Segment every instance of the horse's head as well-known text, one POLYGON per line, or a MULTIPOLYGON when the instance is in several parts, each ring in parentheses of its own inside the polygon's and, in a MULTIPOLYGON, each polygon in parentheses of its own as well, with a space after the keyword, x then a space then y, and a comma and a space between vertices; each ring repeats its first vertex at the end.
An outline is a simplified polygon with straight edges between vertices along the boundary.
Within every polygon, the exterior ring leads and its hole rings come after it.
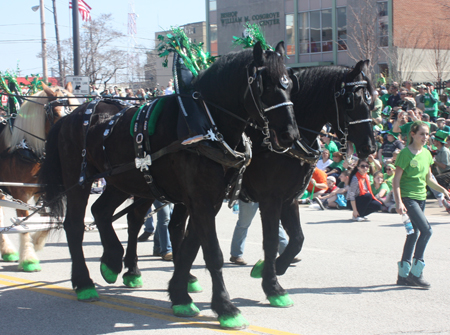
POLYGON ((375 152, 375 141, 373 136, 371 112, 370 107, 372 100, 373 87, 369 79, 366 75, 369 61, 365 60, 357 63, 355 67, 346 74, 343 81, 339 83, 339 87, 336 90, 335 95, 337 111, 337 117, 332 124, 337 135, 341 140, 342 144, 347 144, 347 150, 351 153, 353 149, 351 143, 354 143, 359 157, 364 158, 375 152))
POLYGON ((56 87, 53 89, 49 87, 44 83, 42 83, 43 89, 42 94, 47 96, 48 100, 45 104, 44 108, 46 117, 45 130, 45 134, 47 134, 52 126, 63 116, 71 112, 79 103, 77 99, 73 98, 73 88, 71 83, 69 81, 65 88, 60 87, 56 87))
POLYGON ((253 53, 253 61, 247 69, 248 83, 248 88, 245 98, 245 106, 252 119, 265 129, 265 144, 268 145, 269 149, 278 151, 291 147, 294 141, 299 138, 299 133, 290 96, 292 86, 292 82, 288 75, 284 62, 285 51, 283 41, 277 44, 275 51, 263 50, 259 42, 254 46, 253 53))

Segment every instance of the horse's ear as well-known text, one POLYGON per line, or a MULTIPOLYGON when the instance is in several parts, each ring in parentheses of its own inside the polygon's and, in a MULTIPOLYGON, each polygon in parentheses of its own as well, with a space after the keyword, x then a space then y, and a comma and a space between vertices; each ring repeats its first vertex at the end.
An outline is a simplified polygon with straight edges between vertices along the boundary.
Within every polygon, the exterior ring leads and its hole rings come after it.
POLYGON ((299 73, 291 68, 287 68, 288 73, 291 80, 293 84, 293 87, 291 91, 291 94, 294 94, 298 92, 300 88, 299 79, 299 73))
POLYGON ((48 87, 43 81, 42 83, 43 91, 46 93, 47 97, 51 98, 55 98, 57 96, 55 92, 48 87))
POLYGON ((366 71, 368 63, 365 63, 369 61, 368 60, 362 61, 362 60, 358 62, 352 70, 347 76, 347 81, 351 81, 357 77, 361 72, 366 71))
POLYGON ((285 56, 285 52, 284 41, 280 41, 277 45, 275 49, 275 50, 283 59, 285 56))
POLYGON ((68 82, 65 87, 65 88, 69 93, 73 93, 73 87, 71 82, 68 82))
POLYGON ((253 56, 256 66, 262 66, 264 63, 264 52, 262 48, 261 43, 258 41, 255 45, 253 49, 253 56))

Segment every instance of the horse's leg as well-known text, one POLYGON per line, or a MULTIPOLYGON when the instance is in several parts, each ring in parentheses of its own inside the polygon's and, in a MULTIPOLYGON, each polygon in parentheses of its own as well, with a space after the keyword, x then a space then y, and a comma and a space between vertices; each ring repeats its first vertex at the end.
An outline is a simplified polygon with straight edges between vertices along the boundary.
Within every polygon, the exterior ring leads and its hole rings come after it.
MULTIPOLYGON (((32 239, 35 251, 38 251, 42 250, 45 245, 47 236, 49 235, 50 231, 51 230, 45 230, 43 231, 39 231, 35 233, 32 235, 32 239)), ((35 203, 37 203, 39 198, 39 196, 35 195, 34 197, 35 203)))
POLYGON ((91 207, 91 211, 92 213, 99 232, 103 248, 103 253, 101 260, 100 270, 103 277, 107 283, 115 283, 119 274, 122 270, 122 259, 124 250, 112 226, 112 217, 117 207, 118 207, 127 199, 128 195, 119 190, 113 186, 107 185, 104 191, 91 207))
MULTIPOLYGON (((123 276, 123 282, 125 286, 133 288, 138 287, 142 287, 143 283, 141 273, 138 267, 137 244, 137 240, 139 232, 143 224, 146 215, 154 200, 152 199, 148 199, 141 205, 136 208, 127 215, 128 227, 128 242, 124 260, 124 264, 128 271, 123 276)), ((135 202, 139 199, 135 197, 135 202)))
POLYGON ((282 205, 281 200, 275 199, 265 199, 259 203, 263 228, 263 238, 264 260, 263 264, 259 262, 252 271, 252 276, 259 277, 254 275, 254 273, 259 267, 263 266, 261 275, 262 277, 262 287, 271 305, 277 307, 290 307, 293 303, 288 294, 281 286, 278 282, 275 269, 275 262, 278 250, 278 240, 280 213, 282 205))
POLYGON ((86 184, 84 188, 78 187, 67 193, 67 207, 66 216, 64 222, 64 228, 66 233, 68 245, 72 261, 72 268, 71 275, 72 285, 77 295, 78 300, 85 302, 97 301, 99 297, 92 279, 90 278, 83 251, 82 244, 85 229, 84 218, 90 192, 90 184, 86 184))
MULTIPOLYGON (((19 255, 13 246, 8 236, 5 234, 0 233, 0 253, 2 257, 3 260, 9 262, 18 261, 19 259, 19 255)), ((3 209, 4 208, 0 207, 0 227, 4 227, 3 223, 4 217, 3 213, 3 209)), ((0 200, 4 198, 4 196, 0 196, 0 200)))
MULTIPOLYGON (((206 265, 211 275, 212 280, 213 292, 211 306, 212 310, 217 313, 221 327, 228 329, 239 329, 247 327, 248 323, 237 308, 232 304, 225 286, 222 273, 223 261, 223 255, 218 242, 215 226, 215 219, 216 211, 213 206, 207 206, 208 199, 197 199, 198 208, 190 213, 192 213, 190 220, 189 228, 180 250, 180 254, 175 263, 175 271, 169 285, 169 294, 173 304, 173 310, 176 315, 187 316, 195 315, 198 310, 193 303, 187 291, 187 287, 190 269, 198 251, 199 243, 201 244, 206 265), (177 308, 186 308, 189 313, 184 313, 186 310, 181 309, 181 313, 177 313, 177 308)), ((220 209, 220 205, 216 208, 220 209)))
POLYGON ((289 237, 289 242, 284 252, 280 255, 276 261, 276 273, 278 276, 284 274, 294 258, 301 250, 304 242, 304 237, 301 226, 298 205, 296 199, 292 199, 291 201, 283 203, 281 214, 281 220, 282 224, 286 231, 289 237))
MULTIPOLYGON (((30 233, 21 233, 20 236, 19 261, 18 269, 27 272, 36 272, 41 271, 40 263, 35 251, 33 241, 30 233)), ((16 212, 18 217, 24 217, 28 216, 28 211, 22 210, 17 209, 16 212)))
MULTIPOLYGON (((179 251, 185 234, 185 227, 188 214, 186 206, 180 203, 181 204, 175 204, 172 213, 169 224, 169 233, 170 235, 174 260, 179 255, 179 251)), ((203 290, 196 277, 190 273, 188 281, 188 293, 199 293, 203 290)))

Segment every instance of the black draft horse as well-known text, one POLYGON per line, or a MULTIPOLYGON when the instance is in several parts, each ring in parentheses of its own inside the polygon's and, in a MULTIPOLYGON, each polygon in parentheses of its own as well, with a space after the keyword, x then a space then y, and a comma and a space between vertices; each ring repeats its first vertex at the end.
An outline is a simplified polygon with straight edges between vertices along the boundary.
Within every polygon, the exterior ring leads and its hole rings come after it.
MULTIPOLYGON (((305 160, 294 158, 288 154, 277 154, 262 147, 263 138, 253 130, 247 129, 254 146, 252 162, 245 171, 243 179, 243 194, 254 202, 258 202, 263 226, 263 238, 264 260, 257 263, 252 271, 252 276, 258 278, 262 277, 262 287, 271 305, 277 307, 289 307, 294 303, 286 291, 282 288, 276 276, 284 274, 293 259, 301 250, 304 240, 304 236, 301 228, 297 196, 306 189, 318 158, 305 160), (289 236, 289 242, 284 252, 277 259, 279 219, 289 236)), ((373 87, 366 75, 368 61, 359 61, 353 69, 342 66, 332 66, 309 68, 292 74, 298 78, 299 89, 292 92, 291 99, 294 103, 294 109, 297 122, 301 129, 302 139, 317 150, 316 136, 326 123, 331 123, 334 132, 342 139, 346 138, 351 149, 350 141, 355 144, 359 157, 366 157, 375 151, 373 133, 371 125, 370 107, 373 87)), ((186 208, 181 204, 176 204, 169 227, 175 258, 184 232, 184 226, 187 216, 186 208)))
MULTIPOLYGON (((84 217, 91 184, 78 185, 83 148, 85 144, 86 170, 87 177, 107 171, 109 167, 121 167, 135 160, 133 139, 130 135, 130 123, 137 108, 130 109, 118 120, 111 135, 104 141, 102 136, 112 117, 118 112, 118 108, 105 102, 100 102, 93 113, 87 136, 84 135, 83 126, 87 104, 83 105, 71 114, 60 120, 50 132, 46 147, 46 158, 41 170, 41 183, 45 184, 45 198, 53 213, 62 216, 64 211, 64 199, 58 198, 63 191, 67 201, 64 225, 72 260, 72 284, 80 301, 90 301, 99 299, 85 262, 82 246, 84 230, 84 217)), ((241 120, 250 118, 264 126, 263 121, 268 122, 271 143, 274 147, 285 148, 290 147, 299 135, 290 99, 292 84, 284 64, 284 45, 280 42, 274 51, 263 51, 258 42, 253 49, 223 56, 195 80, 194 87, 207 104, 211 104, 210 113, 227 144, 233 149, 237 146, 247 123, 241 120), (230 111, 231 115, 220 110, 217 106, 230 111)), ((192 223, 190 233, 181 246, 180 254, 196 254, 200 245, 203 249, 204 259, 212 278, 213 290, 211 307, 217 313, 221 326, 225 328, 240 328, 246 326, 247 322, 231 302, 222 277, 223 256, 220 249, 215 229, 215 217, 221 206, 227 183, 226 174, 222 165, 193 151, 183 150, 174 153, 170 153, 154 161, 149 169, 157 187, 176 203, 184 203, 192 223), (189 248, 195 248, 195 253, 190 252, 189 248)), ((104 248, 101 269, 102 274, 107 281, 111 271, 118 275, 122 268, 123 248, 111 226, 111 219, 115 209, 131 194, 138 198, 151 199, 128 214, 129 230, 129 247, 124 261, 129 270, 124 276, 139 276, 136 259, 137 236, 147 210, 154 198, 141 172, 135 168, 106 178, 108 187, 92 207, 92 212, 96 221, 104 248)), ((178 257, 175 261, 175 270, 169 286, 169 294, 175 315, 191 316, 199 313, 187 291, 190 269, 194 258, 178 257)), ((179 110, 176 96, 164 97, 165 103, 154 134, 149 141, 154 153, 178 140, 177 123, 179 110)))

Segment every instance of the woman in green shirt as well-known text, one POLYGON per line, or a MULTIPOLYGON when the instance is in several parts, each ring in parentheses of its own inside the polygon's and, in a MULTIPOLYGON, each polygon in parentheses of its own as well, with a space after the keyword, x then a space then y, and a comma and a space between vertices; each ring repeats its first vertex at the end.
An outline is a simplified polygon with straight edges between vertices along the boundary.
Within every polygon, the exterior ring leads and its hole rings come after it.
POLYGON ((407 213, 410 219, 414 229, 414 233, 407 235, 406 241, 404 245, 402 258, 398 265, 399 270, 397 284, 402 285, 420 286, 428 289, 431 285, 423 279, 422 273, 425 265, 424 260, 424 252, 432 233, 431 227, 424 214, 425 203, 426 199, 426 185, 437 191, 444 193, 446 198, 449 199, 449 193, 432 179, 430 166, 434 163, 429 151, 424 147, 428 141, 429 135, 429 129, 428 125, 420 121, 413 122, 410 133, 411 139, 411 143, 399 153, 395 163, 396 165, 396 170, 393 182, 393 190, 396 202, 396 210, 400 215, 407 213))

